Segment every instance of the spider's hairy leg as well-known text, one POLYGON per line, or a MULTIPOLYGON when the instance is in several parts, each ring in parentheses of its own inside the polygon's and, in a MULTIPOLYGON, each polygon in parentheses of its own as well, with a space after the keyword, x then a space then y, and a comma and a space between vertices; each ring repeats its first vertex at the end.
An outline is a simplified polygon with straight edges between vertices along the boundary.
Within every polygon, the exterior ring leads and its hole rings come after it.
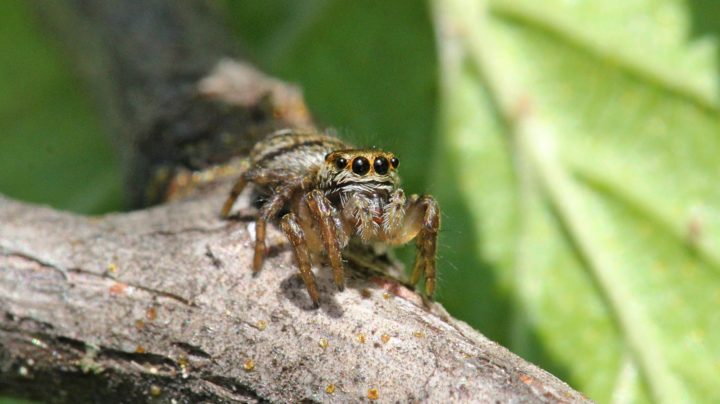
MULTIPOLYGON (((336 218, 337 212, 321 191, 316 189, 305 195, 304 201, 307 205, 314 220, 319 226, 324 247, 333 270, 335 283, 340 291, 344 290, 344 274, 341 251, 342 247, 340 238, 342 229, 338 228, 336 218)), ((346 240, 346 237, 341 238, 346 240)))
POLYGON ((426 295, 431 298, 434 292, 436 283, 436 263, 437 239, 440 226, 440 212, 436 201, 431 196, 425 195, 421 196, 413 195, 407 202, 404 226, 397 236, 395 243, 402 243, 416 236, 417 251, 410 282, 415 285, 419 280, 421 275, 424 274, 426 295))
POLYGON ((262 266, 267 250, 266 241, 266 227, 267 221, 272 220, 288 202, 297 188, 295 185, 287 185, 277 190, 275 194, 271 197, 270 201, 263 205, 257 219, 255 228, 256 236, 255 250, 253 262, 253 270, 255 273, 259 272, 262 266))
POLYGON ((223 219, 228 217, 233 206, 239 196, 242 192, 246 186, 248 182, 244 172, 239 177, 235 183, 230 193, 223 206, 220 214, 223 219))
POLYGON ((312 272, 310 258, 307 245, 305 241, 305 237, 302 229, 293 213, 289 213, 284 215, 281 221, 281 226, 286 236, 292 245, 301 276, 305 284, 311 299, 315 308, 319 308, 319 294, 316 285, 314 276, 312 272))
POLYGON ((242 172, 237 180, 234 184, 228 197, 224 203, 221 212, 221 218, 228 218, 234 204, 249 182, 259 185, 278 183, 282 182, 284 178, 280 177, 276 174, 265 170, 255 170, 252 169, 242 172))
POLYGON ((349 215, 351 220, 352 220, 356 223, 357 233, 364 242, 367 242, 375 238, 379 230, 379 226, 373 219, 373 214, 370 208, 371 204, 369 198, 356 194, 349 197, 347 201, 345 202, 343 211, 346 216, 349 215))

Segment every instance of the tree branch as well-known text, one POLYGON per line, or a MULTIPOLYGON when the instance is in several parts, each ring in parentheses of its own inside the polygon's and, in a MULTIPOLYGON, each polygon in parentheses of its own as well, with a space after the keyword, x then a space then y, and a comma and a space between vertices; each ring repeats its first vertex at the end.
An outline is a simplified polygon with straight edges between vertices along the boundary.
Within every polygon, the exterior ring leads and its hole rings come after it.
POLYGON ((274 229, 270 234, 271 253, 264 270, 254 279, 249 269, 252 258, 251 222, 223 222, 216 217, 227 187, 221 185, 199 197, 142 211, 88 218, 0 199, 0 365, 0 391, 46 400, 52 398, 125 401, 146 400, 153 394, 189 401, 205 399, 297 402, 303 400, 359 401, 376 388, 381 401, 584 401, 582 397, 560 381, 480 335, 465 324, 448 316, 438 303, 425 308, 419 296, 398 283, 357 266, 348 272, 348 289, 337 293, 329 269, 318 270, 321 310, 313 310, 284 237, 274 229), (333 384, 334 393, 325 392, 333 384))
POLYGON ((230 101, 199 92, 197 83, 224 59, 239 56, 235 39, 224 29, 216 10, 204 1, 132 0, 118 2, 111 0, 59 0, 54 2, 38 1, 36 8, 44 26, 49 28, 75 62, 83 78, 87 81, 107 124, 124 170, 128 206, 135 208, 162 202, 167 182, 178 168, 196 170, 227 161, 230 157, 246 154, 259 137, 276 128, 311 125, 311 121, 298 88, 262 76, 259 72, 248 74, 235 90, 243 95, 230 101))
MULTIPOLYGON (((67 0, 44 4, 43 14, 65 42, 84 37, 77 47, 92 50, 102 62, 88 61, 82 71, 93 71, 90 82, 110 123, 125 165, 132 204, 144 205, 166 199, 174 201, 141 211, 97 217, 83 217, 0 198, 0 393, 47 401, 149 401, 154 397, 170 402, 225 401, 357 401, 377 398, 382 401, 459 401, 582 402, 587 400, 550 374, 526 362, 448 315, 439 304, 428 304, 404 285, 378 273, 376 268, 392 272, 393 264, 387 257, 356 254, 348 266, 348 288, 339 294, 326 267, 318 270, 321 310, 313 310, 284 237, 271 226, 269 236, 270 254, 262 272, 255 278, 251 274, 253 220, 220 221, 217 214, 234 172, 233 165, 213 166, 243 152, 272 127, 312 124, 298 89, 261 74, 246 64, 229 61, 216 41, 229 43, 202 6, 156 0, 122 2, 67 0), (148 62, 149 53, 157 53, 158 62, 148 62)), ((243 217, 253 218, 246 201, 243 217)))

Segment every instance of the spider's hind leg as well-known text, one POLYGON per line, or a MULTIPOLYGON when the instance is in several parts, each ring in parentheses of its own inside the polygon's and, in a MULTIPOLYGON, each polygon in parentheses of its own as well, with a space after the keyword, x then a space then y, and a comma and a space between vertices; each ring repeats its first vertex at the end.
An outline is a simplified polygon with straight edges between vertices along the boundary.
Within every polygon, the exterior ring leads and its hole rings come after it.
POLYGON ((266 230, 267 222, 273 220, 290 200, 293 194, 297 189, 294 185, 288 185, 277 190, 277 191, 266 204, 262 206, 261 210, 255 223, 255 249, 253 263, 253 272, 258 273, 262 267, 267 250, 266 241, 266 230))
POLYGON ((233 206, 240 195, 245 188, 248 182, 247 175, 247 171, 243 171, 237 180, 234 184, 228 197, 224 203, 221 211, 220 216, 224 219, 228 217, 231 211, 233 206))

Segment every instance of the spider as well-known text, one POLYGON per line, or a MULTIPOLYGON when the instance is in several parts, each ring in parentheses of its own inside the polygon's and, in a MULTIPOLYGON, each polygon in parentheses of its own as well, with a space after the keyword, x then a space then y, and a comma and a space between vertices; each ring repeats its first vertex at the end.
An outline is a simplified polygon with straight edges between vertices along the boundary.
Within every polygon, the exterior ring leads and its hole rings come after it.
POLYGON ((439 207, 433 197, 413 195, 408 198, 400 187, 397 171, 399 160, 394 154, 376 149, 355 149, 333 136, 308 130, 284 129, 272 133, 254 147, 250 155, 250 166, 235 183, 221 211, 221 216, 227 219, 235 202, 248 183, 254 184, 261 204, 255 227, 256 234, 253 267, 255 273, 261 270, 267 250, 265 239, 267 222, 279 222, 293 249, 300 273, 315 308, 319 308, 319 296, 311 265, 326 256, 332 269, 336 285, 340 291, 344 290, 344 276, 342 252, 353 238, 367 244, 380 242, 392 246, 404 244, 415 238, 417 251, 410 281, 414 286, 424 273, 426 295, 431 299, 435 288, 437 237, 440 225, 439 207))

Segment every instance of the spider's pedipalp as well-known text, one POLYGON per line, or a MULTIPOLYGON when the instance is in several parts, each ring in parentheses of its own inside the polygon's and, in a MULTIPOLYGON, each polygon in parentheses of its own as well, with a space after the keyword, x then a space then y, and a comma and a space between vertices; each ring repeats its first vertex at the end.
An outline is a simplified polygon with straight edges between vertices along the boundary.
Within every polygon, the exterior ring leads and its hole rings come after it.
POLYGON ((405 214, 406 206, 406 198, 403 189, 397 189, 391 194, 389 202, 385 207, 383 213, 383 230, 386 234, 395 235, 401 229, 406 216, 405 214))
POLYGON ((352 225, 356 229, 355 233, 366 243, 371 241, 377 236, 380 226, 374 219, 372 208, 371 200, 364 195, 354 194, 349 196, 343 205, 343 212, 346 220, 352 221, 352 225))

